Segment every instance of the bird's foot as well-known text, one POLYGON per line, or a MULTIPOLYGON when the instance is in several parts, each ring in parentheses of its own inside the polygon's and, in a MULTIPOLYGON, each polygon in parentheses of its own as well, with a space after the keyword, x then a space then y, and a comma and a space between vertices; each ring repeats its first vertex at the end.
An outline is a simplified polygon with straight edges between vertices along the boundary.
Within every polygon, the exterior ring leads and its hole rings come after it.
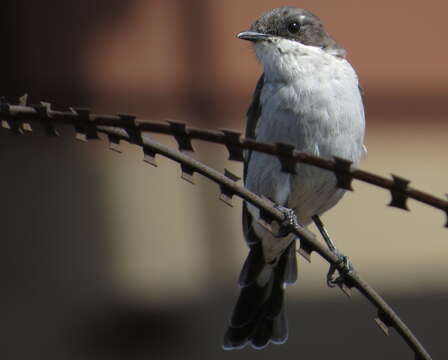
POLYGON ((279 227, 277 233, 274 237, 282 238, 287 236, 288 235, 300 226, 297 217, 294 212, 294 210, 289 208, 278 205, 273 206, 278 210, 283 213, 284 217, 283 221, 279 224, 279 227))
POLYGON ((349 258, 341 253, 336 249, 334 249, 333 252, 338 258, 337 264, 331 264, 329 270, 327 274, 327 285, 330 287, 334 287, 343 283, 347 275, 352 271, 353 267, 351 262, 349 258), (336 278, 335 273, 337 269, 340 274, 336 278))

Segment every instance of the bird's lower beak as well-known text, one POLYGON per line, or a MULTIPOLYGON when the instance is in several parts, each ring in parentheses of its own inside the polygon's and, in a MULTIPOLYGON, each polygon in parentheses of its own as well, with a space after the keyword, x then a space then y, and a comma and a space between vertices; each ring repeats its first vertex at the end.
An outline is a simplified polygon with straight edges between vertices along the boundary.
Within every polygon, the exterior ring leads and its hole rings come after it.
POLYGON ((256 32, 252 31, 245 31, 240 33, 236 36, 240 39, 255 42, 268 39, 270 36, 271 35, 256 32))

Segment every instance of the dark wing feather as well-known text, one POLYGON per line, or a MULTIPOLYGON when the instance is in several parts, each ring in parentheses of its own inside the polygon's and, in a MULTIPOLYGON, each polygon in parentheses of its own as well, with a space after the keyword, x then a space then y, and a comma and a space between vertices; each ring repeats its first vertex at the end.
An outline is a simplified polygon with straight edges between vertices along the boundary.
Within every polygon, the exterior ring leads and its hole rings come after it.
MULTIPOLYGON (((260 115, 261 117, 262 107, 260 103, 260 97, 261 93, 264 83, 264 75, 263 73, 257 83, 252 100, 251 104, 247 111, 247 118, 245 134, 245 138, 256 139, 256 128, 260 115)), ((252 228, 251 229, 252 218, 249 212, 248 213, 246 202, 243 205, 243 212, 242 216, 243 224, 243 231, 245 235, 245 238, 248 244, 255 243, 259 240, 254 236, 252 228)), ((243 177, 245 183, 246 180, 247 172, 247 168, 251 155, 251 151, 247 151, 245 155, 244 168, 244 173, 243 177)))
MULTIPOLYGON (((264 75, 263 73, 257 83, 251 104, 246 114, 247 118, 245 137, 251 139, 256 139, 256 127, 260 116, 262 111, 262 107, 260 103, 260 97, 261 93, 264 83, 264 75)), ((247 165, 249 161, 251 154, 250 150, 245 155, 244 170, 244 181, 246 180, 247 170, 247 165)))

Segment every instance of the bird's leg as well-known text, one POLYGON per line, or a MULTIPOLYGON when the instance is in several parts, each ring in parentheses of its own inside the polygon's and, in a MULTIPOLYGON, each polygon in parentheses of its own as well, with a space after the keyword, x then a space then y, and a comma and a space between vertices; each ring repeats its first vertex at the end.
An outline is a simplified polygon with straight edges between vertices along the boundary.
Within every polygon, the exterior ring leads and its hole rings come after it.
POLYGON ((315 214, 312 218, 313 221, 317 227, 328 247, 332 252, 336 252, 337 250, 335 246, 323 224, 319 216, 315 214))
POLYGON ((278 210, 284 214, 284 218, 282 222, 279 227, 278 232, 275 236, 280 238, 285 237, 288 235, 298 227, 300 226, 300 225, 293 209, 288 208, 280 205, 275 205, 274 207, 278 210))
POLYGON ((322 236, 328 247, 339 259, 337 264, 331 264, 329 270, 327 274, 327 285, 330 287, 334 287, 336 284, 341 283, 346 275, 349 274, 352 269, 352 265, 348 257, 342 254, 335 246, 318 215, 313 215, 312 219, 322 236), (337 269, 337 265, 341 265, 343 270, 340 270, 340 276, 335 279, 334 275, 337 269))

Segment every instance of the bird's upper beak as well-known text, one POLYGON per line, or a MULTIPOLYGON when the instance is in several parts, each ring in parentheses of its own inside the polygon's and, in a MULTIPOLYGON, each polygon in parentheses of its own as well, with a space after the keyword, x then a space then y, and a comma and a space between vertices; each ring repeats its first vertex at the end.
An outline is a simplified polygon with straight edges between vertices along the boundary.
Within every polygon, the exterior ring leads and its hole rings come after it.
POLYGON ((265 40, 271 37, 270 35, 257 32, 253 31, 244 31, 242 32, 241 32, 236 36, 240 39, 247 40, 253 42, 257 42, 263 40, 265 40))

